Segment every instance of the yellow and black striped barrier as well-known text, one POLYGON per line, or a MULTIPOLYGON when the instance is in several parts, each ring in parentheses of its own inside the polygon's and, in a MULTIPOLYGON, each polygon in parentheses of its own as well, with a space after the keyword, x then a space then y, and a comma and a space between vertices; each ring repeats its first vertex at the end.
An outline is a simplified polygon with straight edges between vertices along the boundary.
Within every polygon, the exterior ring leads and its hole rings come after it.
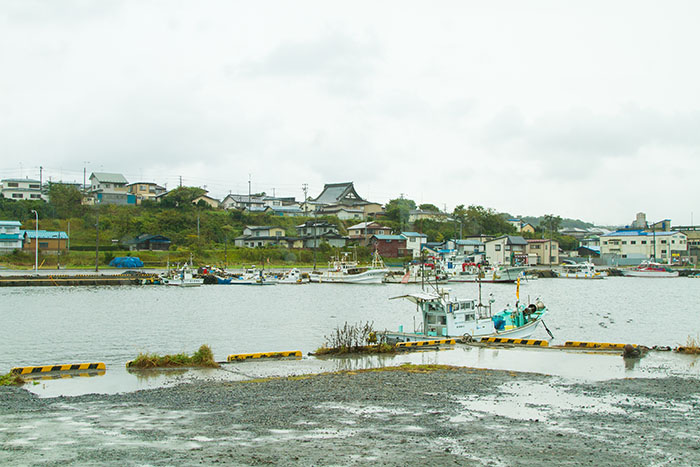
POLYGON ((498 337, 492 337, 483 339, 479 342, 486 343, 509 344, 524 345, 549 347, 549 342, 545 340, 525 339, 502 338, 498 337))
MULTIPOLYGON (((606 349, 624 349, 626 344, 614 343, 583 342, 581 341, 566 341, 563 347, 576 348, 583 348, 606 349)), ((633 343, 632 347, 637 347, 639 346, 633 343)))
POLYGON ((274 358, 295 357, 302 357, 302 352, 298 350, 296 351, 270 352, 264 353, 235 354, 228 355, 227 360, 228 362, 241 361, 252 359, 274 358))
POLYGON ((105 370, 106 368, 105 364, 101 362, 97 363, 66 364, 38 366, 16 367, 11 369, 11 374, 20 375, 31 375, 40 373, 87 370, 105 370))
POLYGON ((457 340, 453 339, 441 339, 439 340, 430 340, 410 342, 400 342, 396 344, 396 348, 418 347, 427 346, 431 346, 445 344, 455 344, 457 340))

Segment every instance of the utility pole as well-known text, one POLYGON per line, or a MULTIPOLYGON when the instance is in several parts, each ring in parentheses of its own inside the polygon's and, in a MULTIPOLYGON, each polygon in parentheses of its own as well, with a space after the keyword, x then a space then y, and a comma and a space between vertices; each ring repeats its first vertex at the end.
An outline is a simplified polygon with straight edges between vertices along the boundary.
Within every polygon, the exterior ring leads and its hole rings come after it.
POLYGON ((302 186, 302 189, 304 193, 304 210, 305 212, 308 211, 307 199, 308 199, 307 195, 308 189, 308 184, 304 183, 302 186))
POLYGON ((35 215, 35 236, 34 240, 35 244, 35 274, 38 274, 38 246, 39 242, 38 231, 38 212, 35 210, 31 210, 35 215))
POLYGON ((179 176, 179 187, 182 187, 182 176, 179 176))
POLYGON ((96 247, 95 266, 95 271, 98 272, 99 270, 99 210, 97 210, 95 228, 96 226, 96 247))
POLYGON ((199 243, 200 237, 200 216, 198 213, 197 218, 197 237, 199 243))
POLYGON ((43 166, 41 166, 39 167, 40 171, 40 178, 39 191, 40 199, 42 199, 43 187, 43 166))

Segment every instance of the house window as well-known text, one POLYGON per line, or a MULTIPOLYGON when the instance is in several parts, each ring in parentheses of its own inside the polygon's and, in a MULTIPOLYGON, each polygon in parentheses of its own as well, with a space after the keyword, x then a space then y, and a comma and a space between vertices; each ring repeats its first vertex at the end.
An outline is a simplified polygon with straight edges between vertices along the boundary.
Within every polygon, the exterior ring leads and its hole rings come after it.
POLYGON ((143 191, 147 190, 147 186, 145 185, 140 185, 139 188, 139 190, 143 191))
POLYGON ((666 249, 662 249, 661 252, 663 254, 664 254, 668 251, 666 249))
POLYGON ((625 245, 628 243, 626 241, 622 241, 622 244, 625 245))
POLYGON ((630 241, 631 246, 632 245, 635 245, 636 243, 636 241, 632 240, 634 241, 630 241))
POLYGON ((495 245, 495 251, 501 251, 501 245, 495 245))
POLYGON ((41 242, 41 240, 39 243, 39 247, 42 248, 48 248, 48 242, 41 242))
POLYGON ((30 184, 29 187, 31 189, 39 189, 40 187, 39 185, 35 184, 30 184))
POLYGON ((12 182, 8 182, 7 185, 10 188, 18 188, 18 183, 12 182))
POLYGON ((661 244, 667 244, 667 240, 661 240, 661 244))
POLYGON ((38 199, 42 196, 38 194, 30 194, 30 198, 34 199, 38 199))
POLYGON ((647 241, 646 240, 642 240, 641 243, 641 244, 646 245, 647 243, 647 241))
POLYGON ((12 198, 18 199, 17 198, 21 199, 23 198, 23 194, 19 193, 13 193, 12 196, 12 198))

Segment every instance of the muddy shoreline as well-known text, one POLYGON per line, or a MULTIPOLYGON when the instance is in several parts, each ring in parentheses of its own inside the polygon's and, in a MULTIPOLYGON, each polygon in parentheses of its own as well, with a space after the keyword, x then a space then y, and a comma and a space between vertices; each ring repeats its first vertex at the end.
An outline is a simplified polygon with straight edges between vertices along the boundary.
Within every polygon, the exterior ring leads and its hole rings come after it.
POLYGON ((210 464, 263 465, 485 465, 700 465, 700 380, 683 378, 625 379, 583 383, 539 374, 457 368, 424 373, 401 371, 360 371, 244 382, 201 381, 172 387, 112 395, 94 395, 41 399, 20 388, 0 388, 0 464, 64 465, 69 464, 135 465, 210 464))

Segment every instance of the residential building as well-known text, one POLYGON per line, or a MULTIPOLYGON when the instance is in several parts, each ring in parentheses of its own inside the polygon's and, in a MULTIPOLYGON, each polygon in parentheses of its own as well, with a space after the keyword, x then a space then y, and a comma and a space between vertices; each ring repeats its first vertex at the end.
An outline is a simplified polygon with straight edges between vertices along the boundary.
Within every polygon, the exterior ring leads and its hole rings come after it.
POLYGON ((126 242, 130 250, 140 250, 161 251, 165 251, 169 250, 171 243, 170 239, 161 235, 156 235, 142 234, 126 242))
POLYGON ((261 196, 259 195, 228 194, 221 202, 221 207, 228 210, 233 209, 238 209, 242 210, 246 208, 254 207, 264 207, 265 203, 261 196))
POLYGON ((0 220, 0 254, 12 253, 13 251, 22 249, 23 238, 20 231, 21 224, 19 221, 9 220, 0 220))
POLYGON ((688 251, 688 255, 692 257, 691 262, 697 265, 697 259, 700 258, 700 225, 690 226, 675 226, 670 229, 672 230, 681 232, 685 234, 687 238, 688 251))
POLYGON ((62 231, 30 230, 20 230, 20 234, 23 240, 23 250, 26 252, 34 252, 36 248, 36 242, 38 238, 38 250, 45 254, 56 254, 67 251, 68 245, 68 237, 66 233, 62 231))
POLYGON ((94 192, 111 193, 127 193, 128 191, 127 186, 128 182, 122 174, 112 173, 92 172, 89 178, 90 184, 90 191, 94 192))
POLYGON ((554 265, 558 265, 560 261, 559 254, 559 245, 558 241, 551 239, 527 239, 526 253, 527 255, 527 264, 532 265, 544 265, 549 266, 554 265))
POLYGON ((652 259, 670 264, 674 262, 680 262, 682 258, 688 255, 687 234, 674 230, 664 231, 633 229, 612 232, 601 236, 601 259, 608 265, 631 265, 638 264, 643 261, 652 259))
POLYGON ((485 242, 486 259, 491 264, 510 265, 523 264, 527 264, 527 241, 521 236, 504 235, 485 242))
POLYGON ((380 256, 387 258, 394 258, 408 256, 412 256, 412 250, 406 249, 407 238, 402 235, 397 235, 375 234, 370 239, 370 245, 378 252, 380 256))
POLYGON ((127 185, 127 192, 135 196, 137 205, 140 205, 144 200, 155 201, 159 195, 166 193, 167 190, 163 187, 153 182, 135 182, 127 185))
POLYGON ((533 225, 529 223, 525 222, 519 218, 510 218, 505 220, 514 227, 517 233, 535 233, 535 229, 533 225))
POLYGON ((348 238, 340 235, 337 226, 331 223, 323 221, 310 220, 296 227, 299 236, 303 239, 305 247, 309 248, 318 247, 321 243, 326 242, 333 247, 343 247, 346 245, 348 238))
POLYGON ((205 193, 193 199, 192 203, 195 204, 203 203, 213 208, 218 208, 220 205, 220 201, 214 198, 209 196, 205 193))
POLYGON ((27 178, 23 179, 19 179, 3 179, 0 183, 0 191, 3 197, 5 198, 17 200, 46 200, 42 192, 41 181, 27 178))
POLYGON ((391 228, 380 224, 378 222, 370 221, 366 221, 354 225, 348 228, 348 235, 351 241, 352 240, 358 241, 361 245, 365 245, 369 244, 369 239, 374 235, 391 235, 391 228))
POLYGON ((419 258, 421 254, 421 250, 426 243, 428 238, 426 234, 415 232, 409 231, 404 232, 400 232, 402 237, 406 238, 406 249, 410 250, 413 258, 419 258))
POLYGON ((382 212, 382 207, 380 204, 371 202, 364 199, 355 190, 353 182, 325 184, 322 192, 315 198, 304 202, 302 208, 304 211, 313 210, 319 211, 320 215, 332 215, 344 219, 365 219, 382 212))
POLYGON ((336 217, 342 220, 359 220, 365 217, 363 208, 353 208, 341 205, 330 205, 321 207, 315 212, 320 216, 327 215, 336 217))
POLYGON ((266 226, 246 226, 241 236, 237 237, 234 241, 236 246, 249 248, 269 246, 279 246, 287 248, 303 248, 303 242, 298 237, 286 237, 285 231, 282 227, 266 226))
POLYGON ((454 249, 457 254, 470 256, 471 255, 476 255, 485 253, 485 245, 482 241, 475 239, 462 239, 454 241, 454 249))
POLYGON ((136 205, 136 196, 128 192, 127 186, 128 182, 122 174, 112 173, 93 172, 90 176, 90 187, 87 199, 90 204, 136 205))

